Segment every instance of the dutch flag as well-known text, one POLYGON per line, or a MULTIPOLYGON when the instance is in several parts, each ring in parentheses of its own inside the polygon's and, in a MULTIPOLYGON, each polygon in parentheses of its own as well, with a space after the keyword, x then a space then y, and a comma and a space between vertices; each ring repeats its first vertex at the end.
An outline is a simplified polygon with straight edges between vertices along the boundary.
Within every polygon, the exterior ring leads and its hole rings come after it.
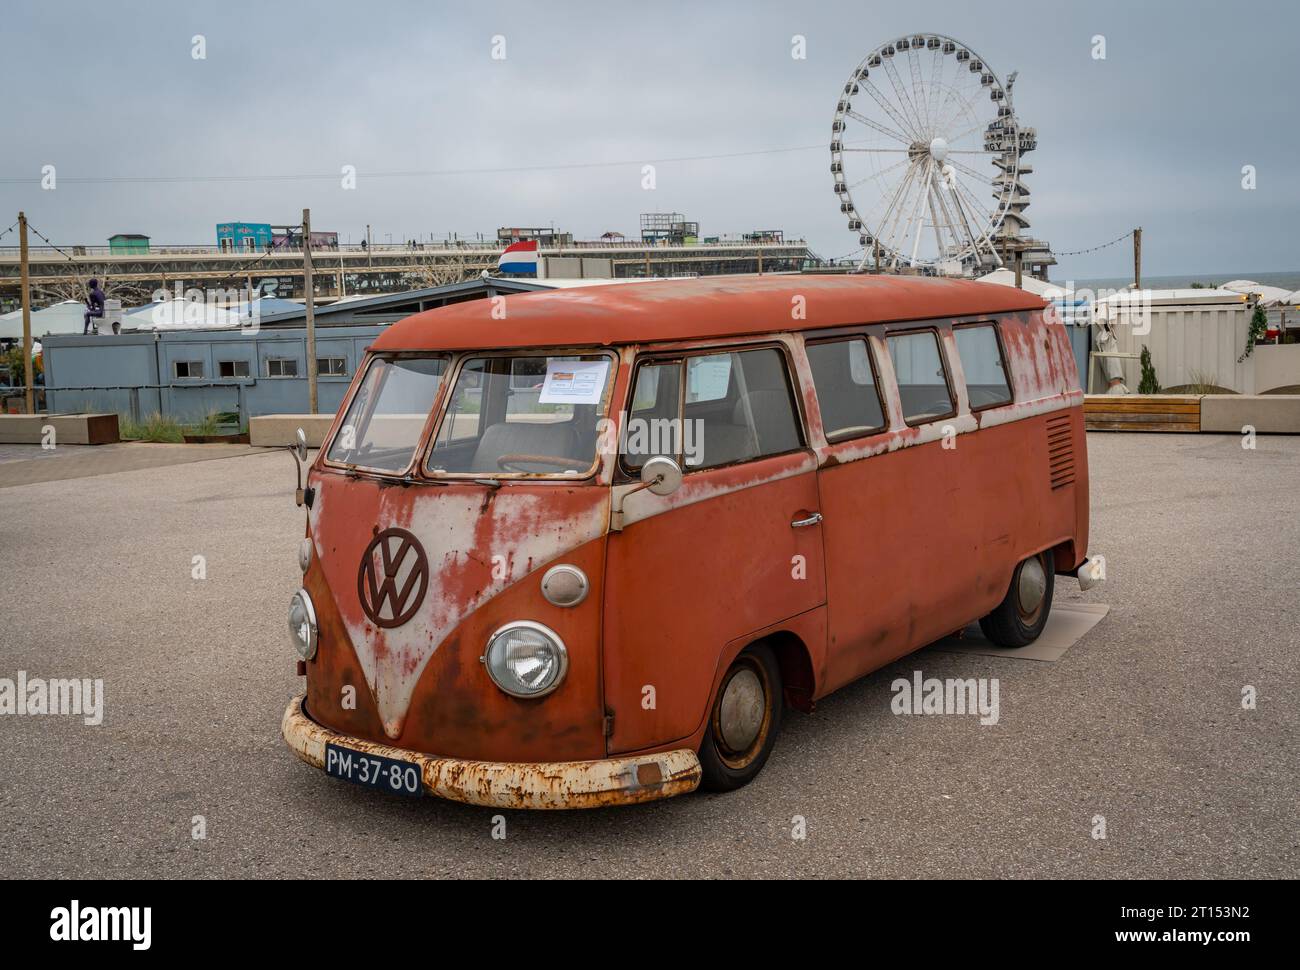
POLYGON ((537 275, 538 249, 538 240, 532 240, 515 243, 507 247, 499 258, 498 271, 504 273, 537 275))

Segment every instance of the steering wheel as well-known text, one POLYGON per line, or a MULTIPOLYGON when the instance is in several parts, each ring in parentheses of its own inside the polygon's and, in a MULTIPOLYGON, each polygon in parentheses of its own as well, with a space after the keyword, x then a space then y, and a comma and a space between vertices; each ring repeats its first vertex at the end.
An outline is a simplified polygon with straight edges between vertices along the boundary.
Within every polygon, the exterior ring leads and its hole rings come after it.
POLYGON ((526 464, 533 465, 537 464, 552 465, 584 471, 590 467, 591 462, 557 456, 526 454, 505 454, 497 458, 497 465, 504 471, 527 474, 530 470, 514 466, 526 464))

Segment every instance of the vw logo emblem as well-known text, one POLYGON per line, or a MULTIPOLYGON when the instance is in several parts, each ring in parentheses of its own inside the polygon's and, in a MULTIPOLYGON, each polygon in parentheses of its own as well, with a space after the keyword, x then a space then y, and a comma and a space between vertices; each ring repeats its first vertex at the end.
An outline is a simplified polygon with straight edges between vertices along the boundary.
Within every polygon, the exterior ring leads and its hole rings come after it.
POLYGON ((416 537, 404 529, 390 528, 376 534, 363 553, 358 576, 358 593, 361 606, 367 617, 380 628, 391 628, 400 626, 410 620, 423 601, 429 582, 427 556, 416 537))

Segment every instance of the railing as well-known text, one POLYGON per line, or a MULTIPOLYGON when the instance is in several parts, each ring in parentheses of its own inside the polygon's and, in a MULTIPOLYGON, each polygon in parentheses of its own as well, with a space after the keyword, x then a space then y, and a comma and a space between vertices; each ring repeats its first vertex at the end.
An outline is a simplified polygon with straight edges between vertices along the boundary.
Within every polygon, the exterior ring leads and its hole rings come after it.
POLYGON ((41 388, 47 396, 51 394, 61 396, 79 392, 128 391, 129 417, 138 424, 142 421, 140 394, 142 390, 169 391, 173 392, 204 388, 233 388, 236 392, 236 412, 242 416, 247 413, 245 398, 246 388, 256 385, 257 377, 231 379, 223 381, 194 381, 186 380, 182 383, 156 384, 61 386, 45 386, 41 388))
MULTIPOLYGON (((223 249, 218 245, 151 245, 148 251, 138 252, 115 250, 108 246, 29 247, 29 258, 33 261, 66 260, 69 254, 76 259, 113 259, 130 260, 177 256, 224 257, 234 261, 246 260, 260 256, 301 258, 301 248, 276 248, 269 250, 223 249)), ((376 244, 366 247, 358 243, 341 243, 336 247, 313 247, 313 255, 319 258, 340 254, 355 256, 378 255, 409 255, 430 252, 476 252, 500 254, 507 244, 488 240, 431 240, 412 246, 406 243, 376 244)), ((716 242, 698 241, 694 243, 671 245, 656 242, 581 240, 558 246, 540 247, 541 252, 551 254, 572 250, 646 250, 677 249, 692 251, 718 248, 757 249, 806 248, 806 240, 789 238, 778 242, 760 242, 721 238, 716 242)), ((18 246, 0 246, 0 261, 18 260, 18 246)))

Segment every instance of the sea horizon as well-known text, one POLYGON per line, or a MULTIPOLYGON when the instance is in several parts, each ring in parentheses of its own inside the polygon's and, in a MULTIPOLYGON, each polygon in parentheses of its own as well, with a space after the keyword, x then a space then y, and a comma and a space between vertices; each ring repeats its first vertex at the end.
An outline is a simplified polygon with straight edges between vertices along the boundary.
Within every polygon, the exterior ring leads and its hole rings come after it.
MULTIPOLYGON (((1251 280, 1262 285, 1279 287, 1291 291, 1300 290, 1300 270, 1285 272, 1235 272, 1197 273, 1143 276, 1142 281, 1144 287, 1152 289, 1168 289, 1189 288, 1196 284, 1207 286, 1218 286, 1229 281, 1241 279, 1251 280)), ((1069 279, 1065 274, 1049 273, 1053 284, 1075 283, 1076 288, 1085 287, 1092 289, 1119 289, 1129 286, 1133 281, 1132 276, 1069 279)))

